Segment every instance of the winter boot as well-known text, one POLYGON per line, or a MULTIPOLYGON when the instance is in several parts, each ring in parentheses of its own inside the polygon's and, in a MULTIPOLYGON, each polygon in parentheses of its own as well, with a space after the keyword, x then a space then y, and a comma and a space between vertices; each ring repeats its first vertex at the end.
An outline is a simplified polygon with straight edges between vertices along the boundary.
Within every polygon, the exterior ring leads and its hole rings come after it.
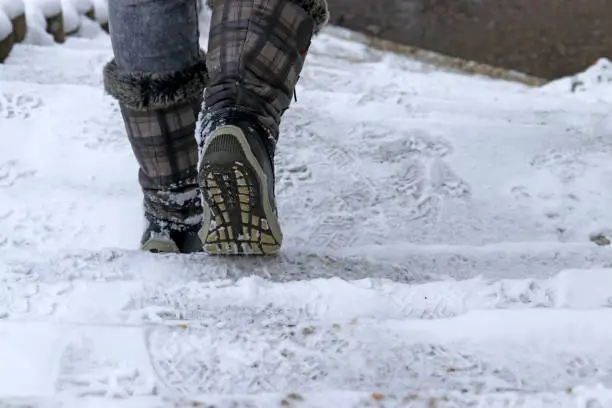
POLYGON ((280 250, 283 237, 278 218, 274 189, 274 155, 282 115, 288 109, 313 36, 329 18, 325 0, 214 0, 210 31, 207 64, 210 77, 205 94, 205 108, 200 117, 197 131, 199 148, 199 182, 204 198, 204 227, 201 234, 205 249, 212 254, 275 254, 280 250))
POLYGON ((202 226, 202 211, 201 198, 197 180, 198 149, 194 135, 196 120, 201 109, 203 92, 208 78, 203 52, 199 62, 183 71, 162 73, 121 72, 113 59, 104 67, 104 82, 106 91, 118 101, 131 147, 139 164, 139 180, 143 193, 145 228, 141 241, 141 250, 153 252, 177 252, 186 253, 202 251, 203 247, 198 232, 202 226))

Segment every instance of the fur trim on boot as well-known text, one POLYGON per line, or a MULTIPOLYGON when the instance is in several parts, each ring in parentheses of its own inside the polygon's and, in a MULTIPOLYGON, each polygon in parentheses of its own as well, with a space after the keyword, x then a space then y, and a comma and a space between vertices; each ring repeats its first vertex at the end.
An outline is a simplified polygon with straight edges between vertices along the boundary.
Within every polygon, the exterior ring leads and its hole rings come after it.
POLYGON ((329 22, 330 16, 326 0, 292 0, 292 2, 298 5, 311 15, 315 22, 315 33, 318 33, 323 26, 329 22))
POLYGON ((105 65, 103 72, 105 91, 123 104, 133 109, 140 110, 169 108, 182 103, 202 97, 202 93, 208 82, 205 53, 201 51, 201 59, 194 65, 182 71, 161 73, 127 72, 120 72, 114 59, 105 65))

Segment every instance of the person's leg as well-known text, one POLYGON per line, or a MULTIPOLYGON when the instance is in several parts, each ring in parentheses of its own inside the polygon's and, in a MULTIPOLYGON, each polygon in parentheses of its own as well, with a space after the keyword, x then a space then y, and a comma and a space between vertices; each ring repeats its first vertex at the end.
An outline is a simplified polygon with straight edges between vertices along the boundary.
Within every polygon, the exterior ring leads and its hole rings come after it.
POLYGON ((141 249, 154 252, 192 252, 202 250, 202 244, 197 234, 202 222, 202 210, 197 179, 198 150, 194 135, 196 119, 201 107, 203 93, 208 77, 205 64, 205 57, 198 44, 197 0, 109 0, 109 25, 114 57, 104 68, 104 83, 106 91, 118 101, 130 143, 140 167, 139 182, 143 191, 146 226, 142 238, 141 249))
POLYGON ((204 226, 211 224, 209 230, 203 229, 201 235, 207 251, 218 254, 274 254, 281 248, 282 238, 275 202, 273 158, 282 115, 289 106, 313 36, 329 18, 325 0, 214 0, 207 57, 207 65, 210 78, 205 94, 205 109, 201 115, 197 133, 200 150, 199 182, 204 196, 204 226))

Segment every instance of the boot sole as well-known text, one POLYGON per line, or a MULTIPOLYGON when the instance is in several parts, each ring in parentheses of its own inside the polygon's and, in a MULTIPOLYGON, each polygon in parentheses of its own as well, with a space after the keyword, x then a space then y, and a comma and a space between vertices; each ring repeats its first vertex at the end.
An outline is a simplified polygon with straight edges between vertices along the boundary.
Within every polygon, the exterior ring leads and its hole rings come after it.
POLYGON ((158 238, 151 238, 141 245, 141 251, 149 252, 154 253, 179 253, 180 251, 176 244, 172 241, 158 238))
POLYGON ((199 232, 206 252, 216 255, 273 255, 279 252, 282 242, 282 233, 278 219, 273 209, 267 189, 267 177, 252 151, 242 130, 235 126, 227 126, 219 127, 207 140, 203 149, 202 157, 206 155, 208 146, 219 137, 230 138, 220 141, 230 146, 239 146, 239 148, 229 147, 222 155, 202 163, 199 170, 199 181, 205 202, 204 215, 204 228, 199 232))

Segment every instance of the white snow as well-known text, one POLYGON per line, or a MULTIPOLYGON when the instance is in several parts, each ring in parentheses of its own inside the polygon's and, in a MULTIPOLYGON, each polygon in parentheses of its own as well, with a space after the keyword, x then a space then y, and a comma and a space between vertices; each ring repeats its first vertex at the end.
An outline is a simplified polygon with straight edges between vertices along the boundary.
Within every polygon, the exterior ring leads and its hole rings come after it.
POLYGON ((0 10, 3 10, 11 20, 17 17, 25 12, 25 8, 24 4, 22 0, 0 0, 0 10))
POLYGON ((70 33, 75 31, 80 28, 84 19, 83 15, 90 10, 95 10, 91 0, 61 0, 61 3, 64 28, 64 32, 70 33))
POLYGON ((102 66, 113 56, 108 37, 90 30, 91 38, 70 38, 61 46, 16 45, 0 73, 0 406, 83 407, 347 407, 612 407, 612 247, 593 244, 595 237, 603 243, 612 230, 612 110, 607 81, 598 80, 610 64, 604 60, 578 76, 586 84, 572 93, 570 77, 539 88, 444 71, 410 59, 377 51, 338 37, 332 28, 315 39, 297 91, 298 100, 285 115, 277 161, 277 192, 286 240, 282 255, 267 260, 143 254, 136 250, 142 227, 137 169, 116 102, 102 92, 102 66))
POLYGON ((26 8, 31 7, 36 9, 40 11, 46 17, 52 17, 58 15, 61 11, 61 0, 24 0, 25 2, 26 8))
POLYGON ((96 20, 100 23, 107 23, 108 21, 108 2, 105 0, 93 0, 94 12, 96 20))
POLYGON ((78 29, 80 25, 80 15, 75 3, 71 0, 61 0, 62 10, 62 14, 64 29, 65 33, 70 33, 78 29))
POLYGON ((57 15, 60 10, 61 12, 61 0, 51 0, 47 2, 42 0, 25 0, 25 8, 27 24, 27 31, 25 41, 26 44, 51 46, 56 44, 51 34, 47 33, 46 28, 46 18, 57 15))
POLYGON ((12 23, 10 18, 8 17, 6 12, 1 8, 0 9, 0 40, 3 40, 7 38, 12 32, 12 23))
MULTIPOLYGON (((93 9, 94 5, 92 0, 67 0, 75 8, 79 14, 83 14, 93 9)), ((66 1, 66 0, 62 0, 62 1, 66 1)))

